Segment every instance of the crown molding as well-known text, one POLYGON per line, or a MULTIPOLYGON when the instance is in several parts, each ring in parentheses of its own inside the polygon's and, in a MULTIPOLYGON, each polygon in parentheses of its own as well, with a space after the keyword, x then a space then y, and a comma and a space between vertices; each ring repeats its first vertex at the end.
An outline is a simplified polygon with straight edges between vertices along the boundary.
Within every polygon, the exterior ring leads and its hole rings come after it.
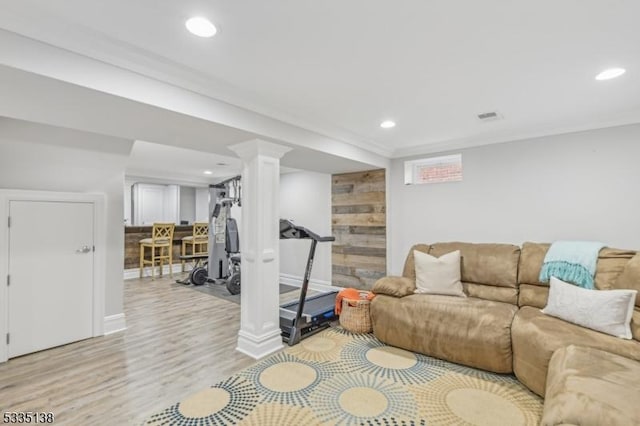
POLYGON ((135 183, 144 183, 164 185, 169 185, 173 184, 182 186, 207 188, 211 184, 222 178, 221 176, 215 176, 209 179, 200 179, 163 173, 156 171, 148 171, 137 169, 128 169, 125 173, 125 180, 134 182, 135 183))
POLYGON ((545 137, 576 133, 629 125, 640 124, 640 110, 630 116, 594 123, 587 125, 561 126, 533 131, 503 135, 491 135, 484 137, 475 137, 454 139, 441 141, 425 144, 416 145, 405 148, 397 149, 393 152, 392 159, 396 159, 429 154, 442 153, 447 151, 473 148, 496 144, 514 142, 545 137))

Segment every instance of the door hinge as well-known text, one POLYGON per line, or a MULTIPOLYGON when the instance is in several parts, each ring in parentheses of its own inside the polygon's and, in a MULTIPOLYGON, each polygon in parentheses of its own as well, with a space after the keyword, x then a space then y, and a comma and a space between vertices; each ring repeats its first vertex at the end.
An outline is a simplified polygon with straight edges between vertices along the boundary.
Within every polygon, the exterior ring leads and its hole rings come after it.
POLYGON ((11 225, 11 218, 12 217, 8 216, 8 220, 7 222, 9 229, 11 225))
POLYGON ((94 253, 95 251, 95 246, 96 245, 92 246, 92 249, 94 253))
POLYGON ((7 275, 7 286, 10 286, 10 275, 7 275))
POLYGON ((10 341, 10 335, 8 332, 6 335, 6 344, 9 345, 10 341))

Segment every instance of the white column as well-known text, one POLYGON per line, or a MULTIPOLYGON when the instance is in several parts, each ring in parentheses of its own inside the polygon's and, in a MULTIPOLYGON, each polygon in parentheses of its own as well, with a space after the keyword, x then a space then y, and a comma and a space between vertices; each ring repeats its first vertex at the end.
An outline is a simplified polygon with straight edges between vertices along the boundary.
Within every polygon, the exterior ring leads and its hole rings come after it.
POLYGON ((241 324, 238 336, 237 350, 256 359, 261 358, 282 348, 281 331, 279 325, 279 182, 280 158, 292 148, 260 140, 252 140, 228 147, 243 160, 242 183, 242 217, 240 235, 241 267, 241 324))

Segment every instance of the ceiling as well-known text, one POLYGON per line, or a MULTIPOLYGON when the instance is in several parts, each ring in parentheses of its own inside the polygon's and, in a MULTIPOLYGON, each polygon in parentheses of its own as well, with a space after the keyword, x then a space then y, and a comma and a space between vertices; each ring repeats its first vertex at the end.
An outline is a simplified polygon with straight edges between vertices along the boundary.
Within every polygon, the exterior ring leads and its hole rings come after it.
POLYGON ((218 182, 221 178, 236 175, 241 172, 241 161, 237 158, 172 146, 153 143, 138 140, 134 143, 126 165, 126 172, 128 176, 147 177, 166 180, 168 182, 200 185, 204 186, 208 184, 218 182), (205 170, 212 174, 204 174, 205 170))
MULTIPOLYGON (((281 173, 298 169, 330 174, 369 170, 380 166, 370 162, 364 157, 360 160, 354 159, 357 155, 341 146, 331 146, 326 137, 315 140, 300 132, 292 132, 286 138, 300 142, 296 144, 245 131, 187 114, 80 86, 6 66, 0 64, 0 123, 3 116, 22 122, 84 132, 132 141, 152 141, 165 156, 159 163, 164 165, 170 156, 165 153, 172 153, 183 158, 203 153, 208 166, 219 158, 233 156, 230 146, 244 141, 259 138, 293 148, 281 160, 281 173), (328 149, 323 152, 316 146, 324 144, 328 149), (175 147, 178 151, 168 150, 162 146, 175 147)), ((164 167, 152 169, 140 159, 137 167, 155 173, 167 174, 168 169, 164 167)), ((245 120, 256 126, 256 118, 248 113, 250 118, 245 120)), ((171 97, 165 93, 158 92, 160 98, 171 97)), ((152 158, 157 158, 154 152, 145 152, 152 158)), ((3 136, 7 126, 2 125, 3 136)), ((153 150, 149 144, 147 151, 153 150)))
MULTIPOLYGON (((223 178, 229 178, 242 172, 241 160, 235 157, 222 155, 196 150, 136 140, 133 145, 126 164, 126 174, 131 177, 148 178, 169 183, 176 183, 185 185, 202 186, 218 182, 223 178), (212 172, 206 175, 205 171, 212 172)), ((295 172, 300 170, 294 168, 281 166, 280 170, 281 174, 295 172)))
POLYGON ((328 0, 213 1, 99 0, 3 0, 0 27, 42 41, 172 83, 296 125, 390 156, 520 139, 528 137, 640 122, 640 24, 640 3, 636 0, 545 0, 526 2, 442 0, 438 1, 328 0), (212 40, 195 38, 184 29, 184 20, 193 15, 206 15, 217 25, 218 33, 212 40), (614 66, 626 67, 627 73, 619 79, 602 82, 593 80, 598 71, 614 66), (504 119, 486 123, 478 121, 476 114, 498 110, 504 119), (388 118, 397 121, 395 129, 383 130, 378 124, 388 118))

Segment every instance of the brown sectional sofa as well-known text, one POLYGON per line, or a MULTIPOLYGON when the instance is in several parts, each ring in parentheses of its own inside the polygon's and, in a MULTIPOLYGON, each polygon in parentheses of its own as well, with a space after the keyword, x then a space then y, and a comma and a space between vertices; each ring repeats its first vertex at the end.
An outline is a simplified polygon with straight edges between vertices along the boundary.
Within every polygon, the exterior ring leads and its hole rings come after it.
MULTIPOLYGON (((640 297, 637 297, 632 326, 633 340, 625 340, 587 329, 541 313, 539 309, 545 306, 549 287, 537 280, 549 244, 526 243, 521 247, 508 244, 476 244, 455 242, 451 243, 421 244, 412 247, 406 260, 402 277, 385 277, 376 282, 372 290, 377 295, 371 303, 371 316, 374 335, 384 343, 466 365, 499 373, 514 373, 523 384, 539 395, 544 396, 549 362, 555 351, 566 346, 574 345, 600 349, 632 360, 640 366, 640 297), (454 250, 461 250, 461 272, 463 285, 467 298, 433 295, 413 294, 415 287, 415 269, 412 250, 418 250, 438 257, 454 250)), ((626 288, 640 290, 640 252, 606 248, 601 250, 598 261, 595 282, 597 289, 626 288)))

